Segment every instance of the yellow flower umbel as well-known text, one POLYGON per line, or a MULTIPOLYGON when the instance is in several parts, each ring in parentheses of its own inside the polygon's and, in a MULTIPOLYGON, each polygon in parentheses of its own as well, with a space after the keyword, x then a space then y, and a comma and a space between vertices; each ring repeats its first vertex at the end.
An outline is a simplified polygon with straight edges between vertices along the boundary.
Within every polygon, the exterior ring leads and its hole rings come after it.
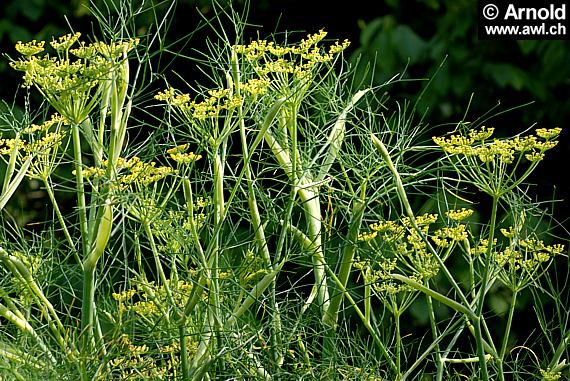
POLYGON ((72 123, 81 123, 96 106, 104 90, 102 84, 110 78, 110 72, 116 68, 119 62, 125 59, 127 54, 138 41, 133 40, 108 44, 98 43, 86 45, 81 41, 80 48, 70 49, 79 40, 80 32, 63 36, 49 43, 57 54, 54 56, 46 55, 39 57, 38 54, 44 51, 45 41, 38 42, 34 41, 27 43, 18 42, 15 49, 24 56, 18 60, 10 62, 10 66, 17 70, 24 72, 24 82, 22 86, 28 88, 35 86, 48 102, 63 116, 72 123), (76 59, 71 58, 75 55, 76 59))
POLYGON ((155 97, 157 100, 165 102, 182 120, 191 126, 191 133, 193 133, 197 141, 206 140, 210 147, 217 147, 220 143, 220 139, 225 137, 231 131, 231 124, 228 117, 232 114, 233 111, 241 105, 243 98, 233 93, 232 89, 221 89, 209 90, 206 97, 201 101, 192 101, 190 95, 179 92, 173 88, 168 89, 158 93, 155 97))
POLYGON ((247 45, 233 45, 234 52, 243 57, 245 62, 250 66, 256 77, 241 85, 244 91, 253 94, 265 93, 265 86, 283 96, 292 96, 301 97, 307 91, 316 75, 320 66, 334 61, 340 53, 350 45, 348 39, 341 43, 337 41, 327 48, 318 45, 328 34, 322 30, 317 33, 309 35, 298 44, 287 46, 279 46, 272 41, 260 40, 254 41, 247 45))
POLYGON ((468 134, 452 135, 446 138, 442 137, 433 137, 433 141, 443 149, 450 159, 457 171, 466 176, 478 188, 491 196, 500 197, 514 188, 527 178, 536 167, 539 161, 543 160, 546 151, 556 146, 558 142, 556 139, 561 132, 561 128, 545 129, 536 129, 536 135, 518 136, 511 138, 490 140, 495 129, 483 127, 478 130, 471 130, 468 134), (525 161, 527 166, 519 177, 515 177, 517 170, 525 161))
POLYGON ((502 235, 509 239, 509 245, 504 250, 494 253, 494 260, 498 267, 498 277, 509 289, 519 291, 534 283, 538 279, 541 274, 545 272, 555 256, 560 255, 564 252, 564 245, 560 244, 547 245, 541 240, 535 237, 521 238, 518 231, 512 227, 508 229, 500 229, 502 235))
POLYGON ((167 150, 167 152, 172 160, 176 162, 181 165, 194 163, 196 161, 201 160, 202 156, 193 152, 187 152, 189 144, 183 144, 167 150))
POLYGON ((375 256, 367 261, 360 260, 353 265, 362 271, 365 282, 372 284, 372 290, 389 308, 403 311, 414 301, 417 294, 412 287, 394 280, 391 275, 396 271, 421 284, 428 284, 430 280, 438 274, 440 266, 429 247, 424 237, 431 237, 437 244, 438 255, 444 260, 450 255, 456 243, 466 238, 465 226, 448 227, 430 232, 430 227, 439 220, 437 215, 428 213, 415 217, 415 221, 424 236, 423 238, 418 231, 413 228, 410 219, 406 217, 399 221, 380 221, 369 225, 371 232, 364 232, 359 235, 359 240, 365 242, 380 256, 375 256))
POLYGON ((61 127, 67 123, 65 119, 58 115, 52 115, 51 119, 40 125, 33 124, 21 131, 17 133, 15 137, 10 139, 0 139, 0 155, 14 155, 18 164, 22 167, 28 158, 32 158, 26 173, 29 178, 46 181, 62 157, 59 148, 64 141, 66 133, 61 127))

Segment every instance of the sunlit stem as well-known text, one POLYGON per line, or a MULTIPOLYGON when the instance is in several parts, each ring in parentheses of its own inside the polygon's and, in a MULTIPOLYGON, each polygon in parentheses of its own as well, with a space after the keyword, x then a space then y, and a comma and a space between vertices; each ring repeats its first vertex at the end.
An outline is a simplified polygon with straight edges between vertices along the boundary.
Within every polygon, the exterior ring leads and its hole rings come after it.
POLYGON ((214 156, 214 204, 215 208, 214 219, 214 225, 217 230, 214 238, 215 244, 211 254, 213 256, 211 259, 212 265, 211 269, 212 293, 214 301, 214 312, 217 318, 219 317, 220 309, 219 290, 219 274, 220 270, 219 266, 220 236, 222 228, 223 218, 225 211, 224 186, 224 167, 219 149, 218 147, 214 156))

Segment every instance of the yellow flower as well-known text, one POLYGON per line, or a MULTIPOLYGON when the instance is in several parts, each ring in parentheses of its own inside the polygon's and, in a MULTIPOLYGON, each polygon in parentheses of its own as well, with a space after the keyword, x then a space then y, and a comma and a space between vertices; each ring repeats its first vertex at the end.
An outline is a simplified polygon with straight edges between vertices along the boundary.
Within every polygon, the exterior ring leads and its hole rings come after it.
POLYGON ((184 144, 167 150, 167 152, 173 160, 181 164, 189 164, 201 159, 203 157, 192 152, 186 152, 190 144, 184 144))
POLYGON ((358 237, 358 241, 368 242, 372 240, 377 236, 377 232, 375 231, 371 232, 364 232, 359 234, 358 237))
POLYGON ((510 239, 514 238, 517 232, 514 228, 515 227, 510 226, 509 229, 501 228, 500 231, 505 237, 510 239))
POLYGON ((43 41, 38 42, 35 40, 30 41, 32 42, 23 43, 20 41, 18 41, 15 47, 18 52, 23 55, 27 57, 29 57, 39 53, 43 51, 44 49, 45 42, 43 41))
POLYGON ((449 239, 453 241, 461 241, 468 238, 465 225, 461 224, 455 227, 445 227, 437 230, 435 233, 436 236, 442 239, 445 238, 449 239))
POLYGON ((470 217, 473 213, 474 211, 470 209, 462 208, 459 210, 450 210, 446 212, 446 216, 451 219, 455 221, 461 221, 465 219, 470 217))
POLYGON ((64 36, 58 38, 58 40, 53 40, 50 44, 52 47, 58 51, 68 51, 71 46, 78 40, 81 35, 79 32, 75 32, 77 33, 71 34, 71 33, 64 36))
POLYGON ((561 128, 557 127, 558 128, 548 129, 543 128, 537 129, 536 130, 536 135, 544 139, 549 140, 558 137, 562 130, 561 128))
POLYGON ((494 132, 495 129, 491 127, 492 128, 488 128, 484 126, 479 130, 471 130, 469 133, 470 138, 474 140, 475 141, 480 141, 485 140, 491 137, 494 132))
POLYGON ((544 159, 545 155, 544 153, 538 152, 537 153, 536 151, 529 154, 525 154, 525 158, 531 162, 536 162, 540 161, 544 159))

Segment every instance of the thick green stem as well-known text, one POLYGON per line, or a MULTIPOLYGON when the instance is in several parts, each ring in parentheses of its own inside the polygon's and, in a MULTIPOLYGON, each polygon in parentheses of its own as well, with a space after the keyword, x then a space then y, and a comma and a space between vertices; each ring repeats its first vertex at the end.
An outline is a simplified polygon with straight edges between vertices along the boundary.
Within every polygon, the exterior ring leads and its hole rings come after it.
POLYGON ((393 306, 393 314, 395 322, 395 327, 396 333, 395 331, 396 349, 396 376, 398 380, 401 376, 401 338, 400 315, 401 313, 397 306, 393 306))
POLYGON ((181 366, 182 376, 183 381, 188 381, 189 372, 188 355, 186 340, 186 331, 185 327, 182 323, 179 327, 180 347, 181 366))
MULTIPOLYGON (((32 293, 38 306, 48 321, 48 325, 63 351, 73 359, 75 349, 72 345, 69 349, 64 338, 66 334, 63 325, 60 320, 58 315, 54 308, 34 279, 27 266, 18 258, 7 253, 4 249, 0 248, 0 260, 5 266, 9 268, 13 275, 26 285, 32 293)), ((8 305, 16 313, 19 318, 24 319, 24 316, 19 314, 17 308, 9 301, 8 305)))
POLYGON ((81 141, 79 125, 75 123, 71 124, 74 155, 74 163, 76 182, 76 193, 78 204, 79 225, 82 244, 82 251, 85 258, 90 254, 90 245, 88 232, 89 232, 88 226, 86 205, 83 173, 81 141))
POLYGON ((51 352, 41 338, 33 328, 26 320, 19 317, 2 304, 0 302, 0 315, 13 324, 19 329, 23 332, 30 335, 36 342, 42 351, 47 355, 51 362, 55 364, 56 360, 51 352))
POLYGON ((322 313, 322 320, 325 322, 332 322, 333 320, 329 313, 329 307, 330 303, 325 269, 324 266, 325 260, 322 243, 322 236, 321 232, 322 228, 321 209, 318 191, 309 191, 305 192, 298 192, 303 203, 308 231, 308 236, 312 243, 310 250, 312 257, 315 280, 319 305, 322 313))
POLYGON ((83 350, 88 351, 94 347, 95 341, 93 333, 94 329, 95 279, 96 268, 98 261, 104 252, 111 234, 113 219, 113 207, 109 198, 101 208, 97 222, 97 232, 93 246, 89 253, 83 261, 83 290, 82 313, 81 319, 84 338, 84 346, 83 350))
POLYGON ((225 210, 224 187, 224 167, 219 150, 217 148, 214 160, 214 203, 215 207, 214 224, 216 231, 214 239, 215 243, 213 248, 211 260, 212 265, 211 270, 211 279, 212 293, 214 301, 214 312, 217 321, 220 316, 220 301, 219 274, 220 270, 219 263, 219 256, 222 226, 225 210))
POLYGON ((83 274, 83 291, 82 314, 83 351, 87 353, 95 346, 93 331, 93 324, 94 320, 93 315, 93 307, 95 296, 95 278, 96 264, 89 263, 84 265, 83 274))

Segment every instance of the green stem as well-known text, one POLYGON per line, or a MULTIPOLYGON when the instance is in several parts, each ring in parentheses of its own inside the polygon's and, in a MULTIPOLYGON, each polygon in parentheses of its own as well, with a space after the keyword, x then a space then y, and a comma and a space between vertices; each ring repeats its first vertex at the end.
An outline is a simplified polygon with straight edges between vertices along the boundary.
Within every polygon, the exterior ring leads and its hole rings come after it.
POLYGON ((570 342, 570 329, 560 343, 555 352, 548 367, 551 369, 559 368, 560 367, 564 368, 567 364, 565 359, 561 363, 560 358, 562 357, 569 346, 570 342))
MULTIPOLYGON (((47 298, 32 276, 26 265, 18 258, 8 253, 4 249, 0 248, 0 260, 9 268, 13 275, 28 287, 35 299, 37 304, 48 321, 48 325, 50 329, 55 336, 58 343, 64 352, 72 359, 75 351, 72 344, 70 351, 65 340, 65 330, 52 304, 47 298)), ((10 300, 7 305, 12 308, 18 318, 25 320, 23 315, 17 309, 10 300)))
POLYGON ((15 314, 2 304, 0 302, 0 315, 16 326, 19 329, 23 332, 29 334, 36 342, 40 348, 48 357, 52 363, 56 364, 57 362, 55 358, 49 349, 38 334, 33 328, 26 320, 22 319, 15 314))
POLYGON ((498 375, 500 380, 504 380, 503 370, 503 365, 508 345, 513 318, 518 294, 518 289, 514 289, 513 293, 507 321, 505 331, 501 348, 499 355, 498 363, 499 367, 499 371, 498 375))
POLYGON ((371 268, 367 265, 366 272, 364 275, 365 282, 364 287, 364 312, 366 321, 370 324, 371 318, 371 314, 372 308, 371 304, 372 288, 372 284, 365 280, 369 279, 371 268))
MULTIPOLYGON (((149 241, 151 249, 159 277, 164 288, 166 292, 168 298, 171 304, 172 308, 176 308, 176 304, 172 295, 169 283, 164 272, 160 258, 159 252, 155 242, 154 235, 150 226, 150 222, 144 220, 142 224, 145 232, 149 241)), ((168 316, 165 317, 169 320, 168 316)))
POLYGON ((96 221, 97 232, 93 246, 83 261, 83 290, 82 313, 81 319, 82 321, 82 329, 84 337, 84 351, 90 351, 95 346, 95 339, 93 333, 95 318, 94 320, 95 297, 95 274, 98 261, 104 252, 111 234, 113 219, 113 209, 110 198, 100 207, 99 216, 96 221))
POLYGON ((476 308, 476 313, 479 317, 483 310, 486 292, 488 281, 489 283, 489 273, 490 267, 492 260, 492 252, 494 245, 494 234, 496 226, 498 204, 499 200, 499 196, 493 196, 491 215, 490 227, 487 250, 486 254, 485 263, 479 294, 479 299, 476 308))
POLYGON ((82 314, 82 320, 83 350, 88 354, 95 345, 93 330, 93 307, 95 296, 95 279, 96 263, 84 263, 83 276, 83 291, 82 314))
POLYGON ((160 258, 160 255, 154 239, 154 235, 150 226, 150 222, 146 221, 143 221, 142 224, 144 230, 147 236, 156 266, 157 272, 162 283, 165 288, 169 290, 168 285, 168 281, 164 272, 160 258))
POLYGON ((483 381, 488 381, 489 379, 488 371, 487 366, 487 358, 485 354, 484 346, 482 337, 481 326, 480 321, 474 321, 474 333, 477 343, 477 352, 479 360, 479 364, 481 369, 482 374, 481 376, 483 381))
MULTIPOLYGON (((489 280, 489 272, 492 259, 492 252, 494 244, 494 234, 496 226, 498 204, 499 200, 499 196, 494 194, 492 202, 491 219, 487 250, 482 278, 479 293, 479 297, 475 312, 478 318, 482 316, 482 315, 487 287, 489 280)), ((484 381, 488 381, 489 378, 481 329, 481 322, 479 318, 474 322, 475 333, 477 344, 477 351, 480 361, 480 365, 482 373, 482 378, 484 381)))
POLYGON ((214 241, 215 243, 211 255, 213 255, 212 260, 211 274, 212 290, 214 301, 214 312, 217 322, 220 317, 220 301, 219 274, 220 270, 219 265, 219 256, 222 226, 225 211, 224 188, 224 166, 218 149, 217 148, 214 159, 214 202, 215 206, 214 223, 216 230, 214 241))
POLYGON ((479 320, 472 310, 462 304, 459 303, 438 292, 427 287, 420 283, 405 276, 398 274, 390 274, 390 277, 403 282, 417 290, 422 292, 425 294, 450 307, 456 311, 461 313, 465 315, 470 319, 475 321, 479 320))
POLYGON ((393 314, 395 322, 396 350, 396 372, 397 378, 401 378, 401 342, 400 311, 397 305, 393 307, 393 314))
POLYGON ((71 125, 73 143, 75 175, 76 179, 76 189, 78 205, 79 223, 80 232, 82 244, 82 251, 85 258, 90 254, 90 245, 88 233, 89 231, 88 226, 86 205, 83 173, 81 142, 79 125, 73 122, 71 125))
MULTIPOLYGON (((384 344, 371 324, 369 320, 368 321, 356 302, 336 275, 324 261, 322 265, 325 269, 327 273, 335 283, 336 287, 344 294, 344 296, 349 302, 361 320, 385 358, 391 368, 395 373, 396 369, 396 365, 387 350, 384 344)), ((312 245, 311 240, 301 231, 290 223, 287 227, 293 234, 295 238, 299 240, 304 247, 306 249, 312 245)))
POLYGON ((426 298, 428 309, 428 313, 432 334, 432 338, 435 344, 435 351, 436 363, 439 365, 441 362, 441 354, 439 344, 437 339, 441 336, 438 329, 436 322, 434 309, 432 297, 426 294, 426 298))
POLYGON ((311 244, 309 251, 312 259, 319 306, 322 314, 322 321, 330 326, 334 319, 331 317, 329 308, 330 304, 326 274, 324 266, 327 263, 323 251, 321 231, 322 227, 321 210, 318 189, 310 188, 299 189, 299 193, 305 214, 305 219, 307 223, 308 234, 311 244))
POLYGON ((179 327, 180 345, 181 368, 183 381, 188 381, 189 372, 188 355, 187 347, 186 342, 186 331, 184 325, 181 324, 179 327))

